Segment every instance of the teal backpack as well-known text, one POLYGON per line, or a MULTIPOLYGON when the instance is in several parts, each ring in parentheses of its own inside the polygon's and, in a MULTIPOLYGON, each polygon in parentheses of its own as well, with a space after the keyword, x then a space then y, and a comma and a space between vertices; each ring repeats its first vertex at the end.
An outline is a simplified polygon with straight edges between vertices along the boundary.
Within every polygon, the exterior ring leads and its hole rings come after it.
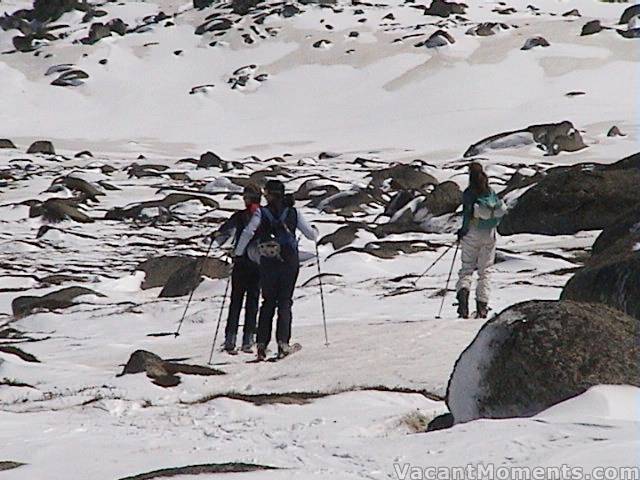
POLYGON ((496 228, 499 224, 506 212, 506 208, 503 201, 497 196, 495 192, 491 191, 490 193, 477 198, 477 199, 474 205, 474 217, 477 221, 478 228, 483 229, 487 229, 496 228))

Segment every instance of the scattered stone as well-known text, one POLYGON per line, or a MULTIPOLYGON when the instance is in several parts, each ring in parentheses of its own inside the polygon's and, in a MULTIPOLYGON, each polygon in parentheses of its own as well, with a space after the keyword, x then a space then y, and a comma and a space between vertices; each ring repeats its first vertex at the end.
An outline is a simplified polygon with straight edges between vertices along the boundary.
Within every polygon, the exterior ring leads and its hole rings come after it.
POLYGON ((93 158, 93 154, 89 151, 88 150, 84 150, 84 151, 79 152, 74 155, 74 158, 85 158, 90 157, 88 158, 93 158))
MULTIPOLYGON (((185 256, 163 256, 151 258, 139 264, 135 270, 145 271, 145 278, 141 286, 143 290, 160 287, 164 287, 168 284, 177 272, 185 271, 186 267, 191 268, 196 264, 198 269, 202 266, 202 275, 212 279, 217 279, 226 278, 229 274, 229 265, 223 261, 213 258, 209 258, 202 264, 203 259, 185 256)), ((195 271, 191 278, 191 288, 195 282, 195 271)), ((184 276, 184 272, 175 277, 173 283, 178 276, 184 276)))
POLYGON ((477 26, 471 28, 465 32, 467 35, 485 37, 494 35, 503 30, 509 29, 509 26, 503 23, 487 22, 478 24, 477 26))
POLYGON ((73 64, 60 64, 58 65, 54 65, 48 68, 46 72, 45 71, 45 76, 49 76, 53 74, 66 72, 73 69, 73 64))
POLYGON ((266 470, 275 470, 275 467, 251 464, 239 463, 224 463, 222 464, 203 464, 157 470, 137 475, 119 479, 120 480, 149 480, 166 477, 198 475, 207 474, 240 473, 251 472, 266 470))
POLYGON ((188 295, 199 285, 202 280, 200 273, 210 278, 219 279, 228 277, 230 273, 230 266, 223 261, 213 258, 203 259, 199 258, 196 260, 190 258, 188 263, 171 274, 159 295, 159 298, 170 298, 188 295))
POLYGON ((468 7, 465 3, 461 3, 449 2, 445 0, 432 0, 431 5, 424 11, 424 15, 438 16, 446 18, 453 14, 460 15, 464 15, 468 7))
POLYGON ((208 32, 214 32, 228 30, 233 27, 233 23, 231 20, 224 18, 214 18, 201 25, 196 28, 195 33, 197 35, 202 35, 208 32))
POLYGON ((15 469, 19 467, 26 465, 23 463, 12 461, 0 461, 0 471, 5 471, 15 469))
POLYGON ((108 59, 101 59, 98 63, 101 65, 106 65, 108 63, 108 59))
POLYGON ((323 237, 318 241, 319 245, 331 244, 334 250, 338 250, 352 244, 355 240, 360 229, 356 224, 352 224, 341 227, 333 233, 323 237))
POLYGON ((328 40, 324 39, 323 39, 313 43, 313 47, 316 48, 320 49, 321 48, 329 48, 332 44, 332 42, 328 40))
POLYGON ((536 47, 549 47, 550 45, 548 41, 544 38, 539 36, 538 37, 534 37, 527 40, 524 45, 524 46, 520 49, 525 51, 530 50, 536 47))
POLYGON ((220 168, 225 170, 227 166, 227 162, 220 157, 216 154, 212 152, 208 151, 200 156, 200 159, 197 165, 198 168, 220 168))
POLYGON ((29 218, 43 217, 44 222, 57 223, 66 220, 72 220, 81 223, 94 223, 93 219, 80 211, 78 207, 83 199, 71 198, 53 198, 42 202, 36 201, 31 205, 29 213, 29 218))
POLYGON ((31 144, 26 153, 29 154, 38 154, 36 153, 55 155, 55 150, 53 144, 49 141, 44 141, 40 140, 42 141, 37 141, 31 144))
POLYGON ((12 311, 15 318, 22 318, 35 313, 40 310, 55 310, 66 309, 77 304, 75 298, 86 295, 93 295, 99 297, 104 297, 106 296, 84 287, 69 287, 64 289, 50 293, 41 297, 35 296, 23 296, 15 298, 12 302, 12 311))
POLYGON ((193 0, 193 4, 194 8, 201 9, 206 8, 210 6, 214 3, 215 0, 193 0))
POLYGON ((582 16, 578 9, 573 9, 571 10, 566 12, 561 15, 564 17, 580 17, 582 16))
POLYGON ((578 91, 577 91, 566 92, 565 96, 572 98, 574 97, 586 95, 586 92, 578 91))
POLYGON ((640 346, 637 341, 638 320, 618 311, 602 305, 561 301, 529 301, 512 306, 486 323, 473 341, 457 360, 447 388, 447 405, 457 424, 480 418, 504 418, 532 416, 556 404, 578 395, 595 385, 640 385, 640 346))
POLYGON ((621 136, 623 137, 627 135, 623 133, 622 133, 618 127, 617 126, 613 126, 608 132, 607 135, 607 137, 616 137, 621 136))
POLYGON ((92 24, 89 30, 88 36, 80 40, 81 43, 91 45, 96 43, 102 39, 111 36, 111 29, 106 25, 100 22, 97 22, 92 24))
POLYGON ((451 428, 454 424, 454 416, 450 413, 446 413, 436 417, 429 423, 427 428, 427 432, 429 432, 451 428))
POLYGON ((85 72, 81 70, 75 69, 61 74, 58 78, 51 82, 51 85, 58 86, 66 87, 71 86, 79 86, 84 84, 84 80, 88 79, 89 75, 85 72))
POLYGON ((428 186, 438 184, 437 179, 431 175, 423 171, 417 166, 405 164, 397 164, 397 165, 372 172, 369 176, 371 177, 371 185, 377 188, 382 188, 386 183, 391 189, 398 190, 420 190, 428 186))
POLYGON ((136 350, 130 357, 122 372, 118 376, 145 372, 150 379, 157 385, 165 387, 172 387, 176 386, 181 382, 178 373, 204 376, 219 375, 225 375, 222 371, 208 367, 178 363, 164 360, 154 353, 143 350, 136 350))
POLYGON ((15 149, 17 148, 13 142, 11 140, 7 139, 0 139, 0 149, 15 149))
POLYGON ((17 356, 22 360, 26 362, 33 363, 42 363, 33 355, 25 352, 18 348, 14 346, 6 345, 8 346, 0 345, 0 353, 3 353, 17 356))
POLYGON ((127 32, 128 25, 120 18, 116 18, 109 21, 106 25, 110 30, 110 31, 119 35, 124 36, 127 32))
POLYGON ((280 15, 284 17, 285 18, 290 18, 301 13, 301 11, 298 7, 293 4, 286 4, 282 9, 280 13, 280 15))
POLYGON ((450 45, 455 43, 455 39, 447 32, 443 30, 438 30, 431 35, 426 41, 417 43, 419 44, 414 45, 417 47, 436 48, 450 45))
POLYGON ((582 28, 581 32, 581 36, 586 36, 596 34, 600 32, 604 29, 601 24, 600 20, 594 20, 586 23, 582 28))

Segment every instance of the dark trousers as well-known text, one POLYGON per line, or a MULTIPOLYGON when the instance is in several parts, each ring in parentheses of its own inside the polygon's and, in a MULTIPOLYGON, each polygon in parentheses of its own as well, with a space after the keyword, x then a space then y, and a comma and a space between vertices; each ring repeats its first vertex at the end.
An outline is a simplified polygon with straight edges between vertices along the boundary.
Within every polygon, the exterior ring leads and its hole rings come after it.
POLYGON ((278 342, 289 342, 291 334, 293 295, 299 272, 299 263, 297 259, 282 261, 275 259, 262 258, 260 269, 260 279, 263 299, 260 310, 257 339, 257 344, 268 345, 271 339, 273 318, 277 309, 276 338, 278 342))
POLYGON ((226 327, 225 332, 225 347, 230 348, 235 347, 240 315, 245 298, 246 296, 244 329, 243 330, 243 345, 250 345, 256 332, 256 321, 258 309, 260 290, 260 270, 258 265, 246 258, 242 257, 235 260, 232 275, 232 285, 231 298, 226 327))

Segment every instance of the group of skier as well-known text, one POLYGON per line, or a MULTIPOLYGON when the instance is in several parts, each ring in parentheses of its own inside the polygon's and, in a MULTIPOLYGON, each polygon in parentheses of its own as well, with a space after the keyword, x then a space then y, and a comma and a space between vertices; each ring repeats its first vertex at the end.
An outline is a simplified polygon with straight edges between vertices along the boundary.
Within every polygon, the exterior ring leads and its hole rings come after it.
POLYGON ((240 313, 245 301, 245 317, 241 350, 251 354, 255 343, 257 347, 257 360, 266 360, 267 347, 271 340, 273 319, 277 312, 276 338, 279 358, 287 356, 290 352, 293 295, 299 272, 299 256, 296 232, 300 231, 308 240, 317 241, 318 229, 310 226, 301 212, 294 208, 293 198, 285 193, 284 184, 277 180, 270 180, 265 184, 264 193, 267 204, 261 207, 262 191, 251 185, 245 187, 243 194, 245 209, 234 214, 214 235, 216 242, 222 245, 233 235, 234 240, 231 301, 225 331, 224 350, 231 354, 237 353, 236 344, 240 313), (258 309, 260 291, 262 295, 262 303, 258 309))
MULTIPOLYGON (((279 359, 290 354, 293 295, 299 272, 299 256, 296 232, 301 232, 308 240, 317 241, 319 231, 310 225, 299 210, 295 208, 292 196, 285 194, 284 184, 277 180, 269 180, 262 191, 253 185, 246 186, 243 193, 245 209, 235 213, 213 235, 219 246, 234 237, 231 299, 225 331, 224 350, 230 354, 237 354, 237 336, 241 311, 244 303, 245 315, 241 351, 252 354, 255 344, 258 361, 265 360, 272 333, 273 317, 277 314, 276 339, 279 359), (261 207, 262 192, 267 204, 261 207), (263 301, 259 307, 260 294, 263 301)), ((476 295, 476 317, 487 318, 490 289, 489 274, 495 260, 496 246, 496 228, 505 212, 504 204, 490 187, 488 177, 479 163, 471 163, 469 167, 469 185, 463 194, 463 223, 457 234, 458 245, 461 249, 462 265, 457 283, 458 317, 469 318, 469 298, 474 270, 478 272, 476 295)))

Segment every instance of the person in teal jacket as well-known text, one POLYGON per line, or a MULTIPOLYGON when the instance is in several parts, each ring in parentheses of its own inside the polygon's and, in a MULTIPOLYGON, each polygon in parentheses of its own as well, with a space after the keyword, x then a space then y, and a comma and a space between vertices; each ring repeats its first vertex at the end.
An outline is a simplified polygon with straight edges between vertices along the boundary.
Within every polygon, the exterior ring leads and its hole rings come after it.
POLYGON ((462 263, 456 288, 458 304, 458 314, 460 318, 469 318, 469 298, 474 271, 478 271, 478 280, 476 290, 476 313, 479 318, 486 318, 489 310, 490 280, 491 268, 495 262, 496 242, 496 229, 505 211, 504 204, 490 187, 488 177, 479 163, 474 162, 469 165, 469 187, 463 192, 463 223, 457 234, 462 249, 462 263))

